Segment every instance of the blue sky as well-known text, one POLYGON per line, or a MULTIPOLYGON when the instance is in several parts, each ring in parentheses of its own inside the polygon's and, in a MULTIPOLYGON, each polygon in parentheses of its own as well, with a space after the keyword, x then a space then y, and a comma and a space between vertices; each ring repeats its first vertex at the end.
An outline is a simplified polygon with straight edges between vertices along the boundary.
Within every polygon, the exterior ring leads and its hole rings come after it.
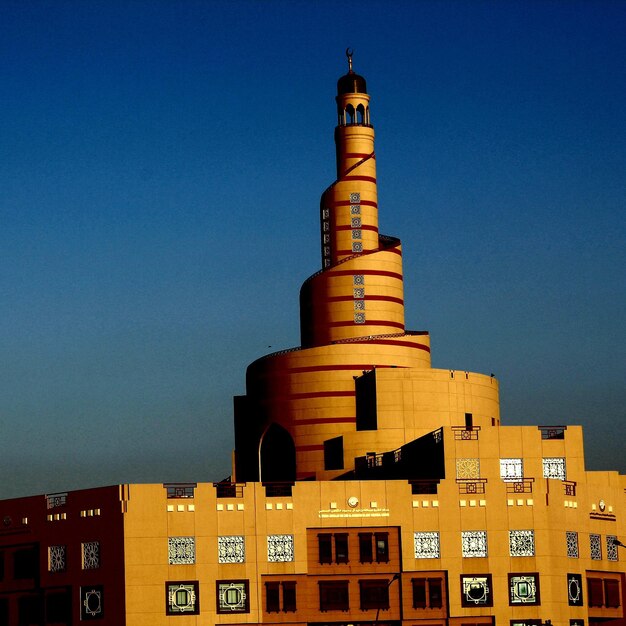
POLYGON ((353 47, 355 69, 367 78, 376 138, 381 232, 403 239, 407 328, 432 332, 433 366, 493 373, 500 379, 503 424, 583 424, 588 468, 625 471, 626 198, 626 4, 622 2, 418 2, 202 1, 0 2, 0 470, 4 478, 0 498, 131 481, 218 480, 228 475, 232 440, 232 396, 244 393, 245 367, 261 354, 299 344, 298 291, 303 280, 319 268, 318 200, 334 176, 334 98, 337 78, 346 71, 345 47, 353 47))

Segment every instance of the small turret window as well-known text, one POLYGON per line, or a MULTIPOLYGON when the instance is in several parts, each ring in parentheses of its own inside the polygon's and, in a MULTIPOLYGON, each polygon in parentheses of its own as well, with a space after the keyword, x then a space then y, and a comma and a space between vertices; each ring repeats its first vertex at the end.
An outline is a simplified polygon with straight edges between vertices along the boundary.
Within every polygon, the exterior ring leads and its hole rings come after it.
POLYGON ((346 113, 347 117, 346 121, 348 125, 350 125, 354 124, 355 120, 355 112, 354 108, 350 103, 346 108, 346 113))

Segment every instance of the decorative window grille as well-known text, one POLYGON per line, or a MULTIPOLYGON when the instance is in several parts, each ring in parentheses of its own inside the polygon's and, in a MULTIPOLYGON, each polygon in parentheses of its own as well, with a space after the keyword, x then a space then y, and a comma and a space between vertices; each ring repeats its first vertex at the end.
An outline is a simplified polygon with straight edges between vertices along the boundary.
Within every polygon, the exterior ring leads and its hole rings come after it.
POLYGON ((573 531, 566 531, 566 535, 567 555, 570 558, 579 558, 578 532, 573 531))
POLYGON ((294 561, 294 539, 293 535, 269 535, 267 538, 268 562, 290 562, 294 561))
POLYGON ((538 574, 509 574, 509 601, 511 605, 533 605, 539 603, 539 587, 538 574))
POLYGON ((617 541, 617 537, 612 535, 606 535, 606 548, 607 560, 612 561, 618 561, 618 545, 614 542, 617 541))
POLYGON ((249 613, 249 601, 248 580, 241 580, 239 581, 216 581, 218 604, 218 613, 249 613))
POLYGON ((195 537, 170 537, 168 540, 168 556, 170 565, 185 564, 195 564, 195 537))
POLYGON ((104 618, 103 601, 103 585, 94 585, 92 586, 80 587, 80 620, 100 619, 104 618))
POLYGON ((480 557, 487 557, 487 535, 486 531, 464 531, 461 533, 462 543, 462 556, 467 558, 480 557))
POLYGON ((354 318, 354 322, 357 324, 364 324, 366 320, 365 318, 365 314, 363 313, 355 313, 354 318))
POLYGON ((362 233, 361 229, 356 229, 352 230, 352 239, 357 240, 363 239, 362 238, 362 233))
POLYGON ((330 235, 328 234, 324 234, 323 237, 323 243, 326 244, 330 243, 330 235))
POLYGON ((166 483, 163 485, 166 489, 167 499, 194 498, 195 488, 197 487, 197 483, 166 483))
POLYGON ((545 458, 542 460, 543 466, 543 477, 551 479, 566 480, 566 471, 565 458, 545 458))
POLYGON ((359 253, 363 251, 363 246, 361 242, 353 242, 352 245, 352 252, 357 253, 359 253))
POLYGON ((435 531, 430 532, 414 532, 414 552, 415 558, 440 558, 440 541, 439 532, 435 531))
POLYGON ((167 582, 166 587, 167 615, 190 614, 199 614, 199 586, 197 581, 185 581, 183 582, 167 582))
POLYGON ((51 494, 45 496, 46 500, 46 505, 47 509, 50 509, 62 507, 66 505, 68 496, 67 491, 63 493, 51 494))
POLYGON ((241 563, 245 562, 245 540, 243 536, 222 536, 218 538, 218 563, 241 563))
POLYGON ((511 482, 512 481, 518 481, 522 480, 524 476, 523 469, 523 460, 520 458, 505 458, 500 460, 500 473, 502 480, 511 482))
POLYGON ((365 296, 365 292, 364 288, 354 288, 353 291, 353 297, 356 299, 363 299, 365 296))
POLYGON ((582 574, 568 573, 567 577, 568 591, 568 604, 571 606, 583 606, 582 578, 582 574))
POLYGON ((100 546, 99 542, 86 542, 81 544, 82 558, 82 567, 84 570, 97 569, 100 567, 100 546))
POLYGON ((362 224, 361 219, 360 217, 355 217, 351 218, 351 227, 354 228, 361 228, 362 224))
POLYGON ((469 576, 461 575, 462 599, 462 606, 466 607, 489 606, 493 606, 491 575, 483 575, 469 576))
POLYGON ((361 286, 365 285, 364 284, 364 275, 354 275, 353 278, 353 284, 356 286, 360 285, 361 286))
POLYGON ((456 460, 456 479, 476 479, 480 478, 480 462, 478 458, 462 458, 456 460))
POLYGON ((322 217, 323 219, 327 219, 329 218, 330 210, 327 208, 326 208, 322 210, 322 217))
POLYGON ((534 530, 510 530, 509 534, 510 556, 534 556, 535 552, 534 530))
POLYGON ((355 204, 357 205, 351 205, 350 209, 352 215, 360 215, 361 211, 361 208, 359 204, 355 204))
POLYGON ((589 534, 590 546, 591 560, 602 560, 601 536, 598 534, 589 534))
POLYGON ((48 570, 53 573, 62 572, 66 570, 66 545, 54 545, 48 547, 48 570))
POLYGON ((360 193, 361 192, 353 192, 351 193, 350 194, 350 203, 354 204, 355 203, 360 203, 361 198, 360 193))
POLYGON ((357 310, 364 310, 365 308, 365 301, 363 300, 355 300, 354 303, 354 309, 357 310))

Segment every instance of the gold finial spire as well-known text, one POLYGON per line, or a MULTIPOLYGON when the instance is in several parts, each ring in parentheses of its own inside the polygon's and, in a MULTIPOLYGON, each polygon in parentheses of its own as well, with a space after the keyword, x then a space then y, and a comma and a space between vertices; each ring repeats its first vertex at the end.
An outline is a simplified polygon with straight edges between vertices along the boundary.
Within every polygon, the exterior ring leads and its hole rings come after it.
POLYGON ((353 50, 349 48, 346 48, 346 55, 348 59, 348 63, 349 73, 353 73, 352 62, 353 50))

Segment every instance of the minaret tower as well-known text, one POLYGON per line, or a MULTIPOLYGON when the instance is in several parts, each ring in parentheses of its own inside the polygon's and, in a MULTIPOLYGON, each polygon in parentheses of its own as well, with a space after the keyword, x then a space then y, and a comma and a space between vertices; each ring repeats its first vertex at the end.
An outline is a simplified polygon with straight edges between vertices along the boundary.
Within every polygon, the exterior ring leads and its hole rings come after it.
POLYGON ((321 195, 320 208, 321 268, 303 283, 300 295, 301 346, 262 357, 247 367, 246 396, 235 397, 235 438, 234 479, 238 481, 283 481, 338 478, 349 475, 355 467, 355 459, 373 451, 384 452, 393 450, 446 424, 461 422, 468 411, 474 411, 476 424, 492 424, 498 415, 497 383, 488 377, 464 372, 465 376, 450 383, 451 370, 431 370, 429 333, 405 330, 401 242, 398 238, 381 235, 378 229, 378 201, 373 127, 365 78, 353 72, 352 54, 348 49, 348 72, 337 81, 337 126, 335 130, 337 178, 321 195))

